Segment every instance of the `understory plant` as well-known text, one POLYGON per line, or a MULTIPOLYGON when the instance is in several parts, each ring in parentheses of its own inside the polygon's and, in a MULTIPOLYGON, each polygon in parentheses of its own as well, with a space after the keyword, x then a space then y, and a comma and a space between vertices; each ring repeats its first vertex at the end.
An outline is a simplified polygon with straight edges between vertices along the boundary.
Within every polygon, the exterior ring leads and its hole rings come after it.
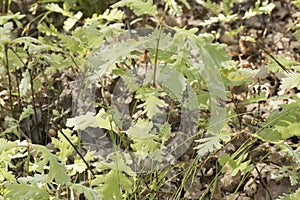
MULTIPOLYGON (((230 153, 225 151, 225 146, 243 135, 243 130, 236 133, 229 131, 229 123, 241 123, 235 127, 243 127, 238 110, 240 104, 235 99, 231 88, 247 83, 251 76, 242 69, 237 69, 237 63, 230 58, 225 44, 218 43, 216 35, 201 32, 198 28, 189 29, 169 26, 165 23, 165 15, 170 12, 182 15, 182 7, 190 7, 186 0, 164 2, 163 15, 158 15, 158 10, 153 1, 131 0, 123 0, 114 4, 101 14, 88 15, 85 19, 83 13, 73 7, 76 3, 85 8, 83 1, 67 1, 63 4, 53 3, 43 3, 45 12, 40 15, 40 20, 36 26, 38 37, 19 36, 16 27, 22 28, 21 20, 26 16, 19 13, 9 13, 0 17, 0 57, 2 61, 0 65, 0 91, 1 123, 5 124, 0 131, 0 199, 122 199, 155 199, 160 197, 161 191, 174 169, 180 169, 176 177, 182 177, 179 185, 168 197, 172 199, 180 199, 184 189, 190 180, 194 178, 197 170, 202 170, 208 161, 216 159, 214 177, 199 198, 213 198, 219 178, 231 169, 231 176, 241 175, 241 180, 234 192, 236 192, 244 185, 245 181, 267 155, 257 158, 251 154, 256 144, 265 143, 278 146, 283 153, 294 161, 288 166, 279 166, 278 178, 289 177, 292 186, 299 184, 299 174, 300 154, 287 140, 299 136, 299 98, 295 95, 287 96, 294 101, 289 104, 283 104, 262 121, 251 123, 256 129, 235 151, 230 153), (146 18, 155 25, 141 30, 130 28, 146 18), (195 152, 189 164, 181 159, 187 150, 195 152), (63 21, 60 27, 53 26, 51 15, 62 17, 63 21), (135 18, 134 22, 128 23, 127 9, 130 9, 135 18), (109 138, 109 147, 103 147, 101 142, 105 137, 109 138)), ((236 1, 223 1, 221 6, 226 17, 219 12, 216 4, 209 1, 201 1, 204 6, 211 8, 213 13, 232 21, 235 15, 230 10, 236 1)), ((283 78, 282 89, 299 88, 299 78, 296 63, 290 63, 290 70, 295 71, 283 78)), ((248 11, 248 16, 270 13, 273 4, 265 1, 248 11)), ((270 99, 260 94, 244 101, 244 103, 259 103, 270 99)), ((299 194, 299 190, 281 199, 293 198, 299 194)), ((268 67, 273 69, 277 67, 272 63, 268 67)), ((285 97, 277 96, 270 100, 275 100, 285 97)))

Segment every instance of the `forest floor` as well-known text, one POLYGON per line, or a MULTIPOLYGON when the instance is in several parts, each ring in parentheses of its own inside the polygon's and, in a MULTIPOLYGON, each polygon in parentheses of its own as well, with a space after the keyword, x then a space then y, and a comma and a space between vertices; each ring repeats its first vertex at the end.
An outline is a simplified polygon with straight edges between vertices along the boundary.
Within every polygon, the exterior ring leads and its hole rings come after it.
MULTIPOLYGON (((291 88, 288 90, 281 90, 282 79, 288 71, 283 73, 284 69, 276 70, 269 65, 270 62, 280 62, 283 66, 287 66, 289 61, 296 62, 299 66, 300 56, 300 44, 295 35, 295 29, 293 28, 299 21, 300 10, 296 7, 288 0, 274 0, 275 7, 270 14, 255 16, 249 19, 240 19, 229 23, 219 22, 206 25, 212 15, 209 9, 205 8, 194 1, 189 1, 192 6, 190 10, 184 10, 183 16, 179 17, 169 14, 166 18, 167 23, 171 26, 176 26, 192 28, 195 27, 199 28, 201 33, 209 32, 216 35, 217 41, 227 44, 229 52, 232 58, 238 62, 238 68, 242 68, 249 69, 249 73, 253 72, 253 77, 246 87, 261 85, 261 91, 268 91, 268 100, 264 103, 260 103, 250 104, 244 107, 240 113, 243 113, 241 119, 243 126, 232 128, 231 132, 250 134, 257 130, 252 122, 256 120, 259 121, 263 120, 264 116, 273 111, 283 101, 271 101, 272 97, 290 93, 296 94, 300 95, 298 88, 291 88), (243 26, 243 30, 234 36, 226 34, 243 26), (256 42, 250 42, 246 40, 249 36, 255 39, 256 42)), ((288 163, 292 161, 284 155, 278 147, 265 143, 259 143, 251 152, 253 158, 258 161, 264 156, 267 156, 257 163, 255 171, 248 178, 241 191, 236 192, 235 189, 240 182, 242 178, 240 174, 233 176, 231 171, 226 172, 223 177, 219 179, 215 192, 212 199, 233 199, 246 200, 254 199, 259 200, 272 199, 276 199, 285 192, 294 189, 299 188, 299 184, 292 186, 289 178, 278 180, 272 176, 272 172, 276 171, 277 166, 289 165, 288 163)), ((194 181, 193 187, 186 190, 188 199, 197 199, 203 191, 201 189, 212 180, 210 175, 203 175, 203 170, 194 181)), ((231 88, 231 92, 235 95, 237 99, 246 99, 251 95, 256 95, 247 90, 243 84, 235 87, 231 88)), ((255 1, 248 0, 235 6, 232 11, 235 13, 242 14, 252 6, 255 1)), ((238 146, 242 144, 247 137, 243 138, 243 135, 228 145, 228 151, 234 152, 238 146)), ((299 141, 299 137, 294 137, 286 142, 295 145, 296 149, 300 150, 299 141)), ((211 160, 210 164, 206 163, 204 174, 215 168, 215 163, 211 160)), ((255 91, 259 94, 259 89, 255 91)), ((285 102, 291 101, 286 99, 285 102)))
MULTIPOLYGON (((200 167, 193 172, 193 177, 189 177, 180 195, 182 199, 197 199, 207 191, 211 199, 260 200, 276 199, 285 193, 294 191, 299 188, 299 174, 300 166, 298 165, 296 170, 297 184, 293 184, 293 176, 281 178, 278 174, 283 173, 279 171, 281 166, 293 166, 294 160, 273 143, 258 141, 252 146, 246 156, 253 164, 254 170, 245 176, 240 172, 234 173, 228 169, 222 176, 218 176, 218 157, 223 153, 233 154, 262 127, 258 126, 274 111, 279 108, 279 104, 293 103, 293 99, 279 98, 284 95, 291 94, 300 97, 299 87, 294 87, 297 83, 291 83, 292 87, 288 89, 282 89, 282 85, 288 85, 283 81, 287 74, 295 73, 297 68, 299 72, 300 54, 300 43, 297 39, 295 25, 300 23, 300 10, 289 0, 276 0, 272 1, 275 5, 270 14, 259 14, 247 19, 241 19, 245 12, 254 7, 256 1, 250 0, 235 4, 231 7, 232 13, 238 16, 237 20, 212 22, 213 12, 193 0, 189 0, 190 10, 184 6, 180 17, 169 12, 165 17, 165 21, 168 26, 175 27, 198 28, 198 34, 205 33, 212 33, 215 37, 215 41, 225 44, 229 55, 237 64, 237 69, 241 69, 249 74, 249 81, 245 84, 237 84, 228 89, 232 96, 231 102, 219 102, 225 104, 226 108, 233 110, 238 117, 230 121, 227 131, 239 135, 234 139, 225 145, 224 149, 208 159, 199 159, 197 164, 200 167), (264 91, 265 99, 251 103, 246 103, 248 99, 254 96, 260 96, 264 91), (208 186, 214 189, 207 190, 208 186), (291 65, 296 66, 292 70, 291 65), (211 185, 212 181, 216 185, 211 185), (255 42, 251 42, 254 38, 255 42)), ((193 144, 189 150, 181 157, 170 172, 165 183, 158 192, 161 199, 172 198, 167 195, 177 191, 185 176, 177 171, 188 169, 184 166, 194 165, 196 150, 192 148, 197 145, 193 144), (180 167, 180 163, 186 165, 180 167)), ((67 116, 71 117, 69 113, 56 123, 53 115, 51 119, 47 119, 48 125, 43 124, 42 130, 52 136, 56 137, 56 131, 65 125, 67 116)), ((55 73, 56 78, 53 85, 66 85, 70 86, 69 82, 74 75, 72 70, 67 70, 62 73, 55 73)), ((62 89, 57 99, 55 107, 60 106, 66 111, 71 104, 69 99, 70 90, 62 89)), ((285 140, 295 151, 300 152, 300 139, 298 135, 285 140)), ((135 24, 132 29, 142 28, 146 25, 151 25, 152 21, 145 17, 143 21, 135 24)), ((5 108, 0 115, 1 123, 0 130, 4 131, 8 127, 4 124, 5 108)), ((165 4, 154 1, 161 12, 165 4)), ((22 126, 26 128, 32 126, 31 122, 25 121, 22 126)), ((128 16, 130 21, 135 20, 135 15, 128 16)))

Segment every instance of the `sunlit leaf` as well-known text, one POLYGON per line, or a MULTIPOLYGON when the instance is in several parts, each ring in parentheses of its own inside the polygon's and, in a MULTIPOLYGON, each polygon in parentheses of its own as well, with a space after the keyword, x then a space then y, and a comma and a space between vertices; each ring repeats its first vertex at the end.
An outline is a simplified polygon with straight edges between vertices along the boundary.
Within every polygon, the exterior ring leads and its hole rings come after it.
POLYGON ((205 155, 207 153, 212 152, 217 149, 220 149, 222 146, 220 142, 220 136, 216 135, 217 136, 213 136, 205 138, 198 140, 195 141, 200 143, 199 144, 195 149, 199 150, 196 152, 201 156, 205 155))
POLYGON ((28 105, 27 108, 25 108, 23 112, 21 114, 19 118, 19 121, 21 121, 26 118, 33 114, 34 112, 32 105, 28 105))
POLYGON ((100 194, 101 199, 122 199, 122 194, 121 190, 124 189, 129 192, 130 191, 131 191, 132 184, 132 180, 126 176, 120 171, 112 169, 107 173, 105 175, 101 175, 97 176, 97 178, 92 181, 92 186, 97 186, 97 190, 100 194))
MULTIPOLYGON (((66 162, 67 161, 69 156, 75 151, 71 144, 69 142, 62 134, 59 130, 58 133, 58 138, 52 138, 52 142, 57 149, 59 149, 59 151, 55 154, 64 162, 66 162)), ((72 135, 72 131, 69 129, 62 129, 61 131, 65 134, 72 143, 75 144, 77 143, 79 139, 77 136, 78 135, 72 135)))
MULTIPOLYGON (((297 62, 286 58, 282 56, 276 56, 274 55, 273 57, 286 68, 289 69, 293 66, 297 64, 297 62)), ((278 73, 280 72, 281 73, 285 71, 280 67, 276 61, 269 56, 270 63, 266 66, 268 70, 272 71, 273 72, 278 73)))
POLYGON ((0 27, 0 41, 2 42, 9 41, 11 38, 11 32, 13 28, 13 23, 11 22, 9 22, 3 25, 3 27, 0 27))
POLYGON ((181 102, 183 95, 184 90, 185 92, 187 82, 182 73, 181 73, 176 70, 170 69, 169 67, 165 67, 160 74, 159 81, 163 82, 162 83, 162 84, 174 99, 178 99, 181 102))
POLYGON ((293 103, 285 105, 281 105, 282 109, 281 111, 277 110, 272 112, 266 121, 261 124, 264 129, 260 132, 259 131, 258 136, 262 139, 266 141, 273 141, 284 140, 293 136, 298 136, 299 134, 300 119, 299 114, 299 104, 296 102, 293 103))
POLYGON ((153 1, 151 0, 147 0, 146 2, 141 0, 123 0, 116 3, 117 4, 112 5, 112 8, 115 8, 127 6, 131 8, 136 15, 149 14, 153 16, 154 16, 158 13, 157 12, 156 6, 153 5, 153 1))
POLYGON ((291 74, 287 74, 286 77, 282 78, 282 85, 279 87, 285 90, 289 89, 294 88, 300 89, 300 74, 298 73, 289 73, 291 74))
POLYGON ((159 143, 157 142, 158 138, 158 136, 152 133, 151 130, 153 126, 151 122, 140 119, 139 119, 137 123, 130 127, 126 132, 127 135, 134 141, 132 145, 131 145, 134 150, 135 150, 137 155, 141 158, 145 158, 148 154, 149 153, 154 151, 159 147, 159 143))
MULTIPOLYGON (((83 173, 86 169, 87 171, 87 166, 85 162, 83 160, 78 154, 75 159, 74 164, 65 165, 68 170, 71 176, 74 175, 76 175, 78 173, 83 173)), ((95 152, 88 151, 84 156, 84 160, 89 163, 95 159, 95 152)))
POLYGON ((67 121, 66 125, 69 127, 74 127, 74 130, 84 130, 88 127, 98 127, 98 125, 97 121, 95 117, 95 114, 91 112, 88 112, 84 115, 80 115, 73 118, 71 118, 67 119, 67 121))
POLYGON ((5 196, 9 199, 18 199, 21 197, 24 199, 32 199, 33 196, 36 199, 49 199, 50 196, 46 189, 46 187, 40 188, 36 185, 31 185, 24 183, 15 183, 8 186, 8 192, 5 196))
POLYGON ((118 9, 114 8, 115 9, 107 9, 103 14, 98 17, 101 19, 106 19, 106 20, 111 22, 112 21, 118 21, 122 20, 124 16, 124 12, 118 9))
POLYGON ((50 150, 43 146, 39 145, 34 145, 33 148, 42 153, 41 157, 42 159, 39 163, 44 169, 49 162, 49 171, 47 175, 47 180, 50 182, 55 180, 58 183, 62 184, 66 184, 70 183, 70 178, 68 174, 67 175, 67 170, 64 164, 65 163, 62 163, 58 157, 50 152, 50 150))
POLYGON ((91 188, 85 186, 81 184, 72 184, 72 186, 70 188, 78 192, 83 193, 87 200, 100 200, 100 196, 99 195, 96 191, 91 188))
POLYGON ((149 119, 152 119, 156 114, 160 113, 161 109, 159 108, 164 108, 165 104, 164 101, 155 96, 151 96, 147 98, 144 103, 142 103, 136 107, 139 108, 145 108, 146 115, 147 115, 149 119))
POLYGON ((80 20, 80 19, 83 15, 83 13, 79 12, 77 13, 73 16, 68 18, 68 19, 64 21, 64 27, 63 25, 64 30, 68 31, 72 28, 73 28, 77 21, 80 20))
MULTIPOLYGON (((18 21, 26 16, 27 15, 22 14, 19 12, 16 13, 8 15, 0 16, 0 25, 2 25, 6 23, 12 19, 16 22, 17 22, 18 27, 21 27, 21 23, 18 21)), ((11 21, 10 23, 12 24, 11 21)), ((0 32, 1 33, 1 30, 0 32)), ((1 35, 3 34, 0 34, 1 35)))

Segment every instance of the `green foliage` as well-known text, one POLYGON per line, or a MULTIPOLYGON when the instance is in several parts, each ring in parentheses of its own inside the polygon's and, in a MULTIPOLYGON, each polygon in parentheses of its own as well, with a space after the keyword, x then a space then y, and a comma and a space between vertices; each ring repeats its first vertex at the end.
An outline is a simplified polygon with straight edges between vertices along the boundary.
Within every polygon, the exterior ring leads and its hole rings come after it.
MULTIPOLYGON (((69 156, 72 154, 74 150, 72 146, 68 142, 62 135, 62 134, 59 130, 58 134, 59 140, 55 138, 53 138, 52 143, 53 143, 55 148, 59 149, 59 152, 55 153, 63 160, 61 161, 65 162, 67 161, 69 156)), ((72 131, 69 129, 63 129, 62 131, 69 139, 73 144, 77 144, 77 143, 79 139, 76 135, 71 135, 73 131, 72 131)))
POLYGON ((255 3, 255 7, 246 12, 243 18, 248 18, 258 15, 262 14, 266 14, 271 13, 271 11, 275 8, 275 4, 274 3, 270 3, 267 1, 256 1, 255 3))
MULTIPOLYGON (((2 139, 0 140, 1 144, 1 174, 0 178, 2 182, 6 182, 7 187, 7 191, 5 195, 6 199, 32 199, 33 196, 40 199, 48 199, 53 195, 55 191, 51 191, 55 188, 60 189, 57 187, 69 187, 73 190, 84 194, 87 199, 99 199, 98 195, 95 191, 80 184, 74 184, 70 182, 71 180, 69 176, 84 172, 86 167, 78 157, 73 164, 67 164, 66 156, 74 153, 65 147, 71 145, 60 134, 59 137, 54 144, 60 151, 55 154, 45 147, 40 145, 35 145, 28 143, 25 140, 23 143, 9 142, 2 139), (15 178, 9 170, 8 172, 8 167, 13 168, 15 167, 11 164, 11 159, 20 158, 24 158, 30 153, 34 152, 34 162, 28 160, 30 168, 28 170, 33 173, 33 176, 19 177, 17 183, 15 178), (69 150, 68 154, 64 153, 69 150)), ((85 156, 85 158, 88 162, 94 159, 93 153, 89 152, 85 156)), ((66 135, 68 133, 64 131, 66 135)))
POLYGON ((287 75, 284 79, 283 77, 283 82, 281 86, 282 89, 296 88, 299 89, 300 87, 300 75, 295 73, 296 74, 287 74, 287 75))
POLYGON ((294 192, 295 193, 289 194, 285 194, 285 195, 280 197, 279 199, 282 200, 296 200, 300 198, 300 187, 299 189, 294 192))
POLYGON ((299 131, 298 131, 300 126, 299 121, 299 102, 295 102, 290 104, 285 105, 281 105, 282 109, 281 111, 277 110, 271 113, 272 114, 268 117, 267 121, 262 123, 262 127, 265 128, 257 134, 259 138, 261 138, 266 141, 271 141, 284 140, 293 136, 299 136, 299 131))
POLYGON ((294 151, 292 147, 285 142, 281 142, 283 141, 277 143, 277 144, 280 148, 282 151, 283 152, 287 155, 293 158, 293 162, 296 162, 294 163, 299 164, 300 162, 300 153, 298 151, 294 151))
POLYGON ((21 143, 11 142, 6 141, 1 139, 1 142, 4 142, 5 145, 1 145, 1 153, 2 151, 1 159, 2 163, 1 170, 8 166, 14 167, 11 164, 5 165, 11 162, 11 159, 16 158, 17 152, 22 153, 17 157, 24 158, 27 154, 31 154, 27 150, 35 151, 36 155, 34 163, 30 163, 29 166, 32 166, 28 170, 32 172, 38 172, 42 175, 36 174, 33 176, 28 176, 25 178, 19 178, 17 183, 11 174, 6 172, 1 175, 3 181, 8 181, 7 186, 8 191, 5 196, 8 198, 17 199, 21 197, 24 199, 31 199, 33 195, 43 199, 48 199, 50 195, 47 187, 47 183, 54 181, 59 184, 68 184, 70 180, 69 176, 67 175, 67 171, 64 164, 60 162, 59 158, 50 152, 46 147, 38 145, 32 145, 28 142, 21 143), (45 174, 45 170, 49 170, 47 174, 45 174), (8 157, 5 155, 9 155, 13 155, 8 157))
POLYGON ((58 184, 66 184, 70 182, 70 178, 67 173, 67 169, 58 156, 52 154, 46 147, 38 145, 34 145, 33 147, 37 152, 37 153, 41 152, 41 157, 38 157, 39 160, 36 159, 35 161, 38 166, 36 170, 43 174, 44 174, 44 171, 45 167, 49 169, 47 176, 47 181, 51 182, 51 181, 55 180, 58 184), (48 162, 49 164, 49 168, 47 166, 48 162))
POLYGON ((229 167, 230 168, 232 169, 232 173, 231 174, 232 176, 236 176, 238 172, 241 172, 243 174, 245 174, 247 172, 252 170, 249 165, 251 161, 249 160, 245 161, 246 157, 247 159, 248 154, 244 154, 236 160, 232 159, 232 157, 227 154, 223 154, 219 159, 220 165, 221 163, 224 167, 223 168, 223 172, 227 171, 229 167))
POLYGON ((219 159, 220 164, 223 166, 221 170, 222 172, 226 172, 229 167, 232 171, 231 175, 234 176, 239 172, 243 175, 247 174, 247 173, 252 171, 254 167, 252 163, 251 165, 251 160, 247 159, 248 155, 248 150, 255 141, 256 140, 246 142, 241 146, 240 146, 238 150, 230 155, 226 154, 226 153, 220 156, 219 159))
POLYGON ((115 8, 127 6, 131 8, 135 14, 139 16, 143 14, 149 14, 153 16, 154 16, 157 14, 157 10, 156 6, 153 5, 153 1, 151 0, 147 0, 146 2, 141 0, 122 0, 112 6, 112 8, 115 8))
MULTIPOLYGON (((168 8, 169 7, 171 11, 172 11, 178 15, 182 15, 183 11, 182 13, 182 6, 178 4, 175 0, 167 0, 166 3, 165 8, 168 8)), ((181 3, 189 9, 191 8, 189 4, 186 0, 179 0, 180 4, 181 3)))
POLYGON ((33 114, 33 109, 31 105, 28 106, 28 107, 24 109, 24 110, 19 117, 19 119, 17 120, 11 117, 7 116, 5 117, 5 121, 8 125, 8 128, 0 134, 0 136, 3 135, 5 135, 9 133, 13 133, 20 138, 21 136, 20 129, 19 129, 21 121, 33 114))
MULTIPOLYGON (((216 2, 209 0, 199 0, 197 2, 213 13, 213 16, 203 22, 201 22, 201 25, 206 26, 219 22, 228 23, 239 20, 240 19, 246 19, 259 15, 272 13, 270 12, 275 8, 275 4, 271 2, 270 4, 268 0, 263 0, 255 1, 254 7, 246 11, 243 15, 244 16, 240 16, 239 17, 240 13, 233 13, 233 9, 234 5, 239 3, 242 1, 234 0, 224 0, 220 2, 216 2)), ((241 32, 244 28, 245 27, 241 26, 239 28, 231 30, 227 30, 226 33, 228 35, 235 35, 241 32)))
POLYGON ((149 152, 153 152, 159 147, 159 143, 157 141, 158 137, 155 133, 151 132, 152 127, 153 129, 153 125, 151 122, 142 120, 143 119, 139 119, 136 124, 135 124, 126 131, 127 135, 133 140, 133 144, 131 146, 136 152, 137 156, 144 159, 148 154, 149 152))
MULTIPOLYGON (((1 95, 11 93, 10 99, 18 100, 17 105, 7 106, 7 101, 0 101, 0 105, 8 115, 3 118, 7 127, 0 135, 10 138, 11 133, 22 139, 21 123, 35 115, 37 110, 46 111, 35 100, 45 98, 49 105, 47 112, 55 122, 68 115, 70 111, 56 105, 61 95, 62 86, 57 87, 57 73, 64 73, 69 69, 84 76, 87 81, 101 82, 104 77, 120 77, 133 96, 130 114, 141 114, 138 118, 132 117, 129 126, 124 130, 114 115, 113 105, 101 105, 97 113, 90 112, 70 117, 66 121, 67 128, 56 130, 57 136, 51 139, 50 148, 36 144, 31 144, 29 140, 12 142, 0 137, 0 171, 1 193, 6 199, 65 199, 71 197, 75 199, 82 195, 89 199, 128 199, 134 195, 145 198, 155 196, 165 180, 168 169, 151 180, 147 197, 143 196, 145 190, 143 180, 139 180, 134 168, 136 159, 144 160, 148 158, 158 161, 166 159, 163 154, 170 143, 172 132, 177 131, 177 121, 167 121, 173 117, 194 117, 190 119, 181 119, 182 125, 185 121, 192 121, 193 125, 188 124, 182 128, 195 130, 186 132, 185 142, 197 138, 193 147, 197 150, 197 155, 193 162, 197 163, 186 171, 187 173, 199 167, 199 158, 211 158, 221 151, 218 161, 221 166, 213 182, 214 185, 221 174, 232 169, 232 177, 240 173, 245 177, 255 169, 248 152, 257 140, 278 145, 284 153, 295 160, 290 166, 281 166, 277 179, 289 177, 292 185, 299 183, 298 171, 292 166, 300 163, 300 155, 284 141, 300 134, 299 100, 296 96, 293 103, 281 105, 279 110, 274 111, 262 122, 258 124, 259 130, 253 134, 252 142, 246 141, 232 154, 222 152, 225 144, 237 138, 223 129, 232 116, 241 114, 220 104, 219 99, 231 100, 229 88, 248 83, 248 78, 254 76, 258 71, 236 70, 236 63, 231 60, 226 49, 226 45, 215 42, 217 38, 209 33, 199 34, 197 28, 190 29, 174 27, 170 27, 172 34, 163 32, 164 23, 157 15, 158 11, 152 0, 122 0, 113 5, 111 9, 104 10, 105 5, 98 4, 104 1, 93 1, 68 0, 61 4, 44 2, 46 11, 40 15, 41 19, 37 25, 38 37, 15 37, 14 28, 23 26, 19 21, 25 16, 19 13, 0 16, 0 65, 1 95), (103 158, 96 152, 88 150, 82 156, 77 153, 81 151, 80 137, 74 131, 79 133, 89 128, 98 128, 109 134, 115 151, 103 158), (123 39, 128 32, 124 30, 124 12, 120 9, 125 6, 129 8, 139 17, 147 15, 158 26, 149 35, 133 39, 123 39), (147 48, 151 59, 143 83, 133 70, 128 70, 133 59, 138 60, 143 48, 147 48), (62 27, 55 26, 49 18, 54 13, 63 18, 62 27), (167 120, 161 124, 154 122, 165 111, 167 120), (194 111, 207 114, 201 119, 196 119, 193 115, 194 111), (86 9, 92 6, 92 2, 96 2, 93 12, 88 13, 86 9), (191 50, 199 50, 197 57, 191 57, 191 50), (18 109, 23 111, 15 115, 14 111, 18 109), (9 81, 3 74, 12 76, 9 81), (198 132, 199 124, 204 130, 198 132), (74 146, 80 150, 75 153, 74 146), (125 149, 120 150, 125 144, 125 149)), ((232 9, 235 4, 241 2, 236 0, 225 0, 220 3, 208 0, 199 2, 215 14, 203 24, 207 25, 217 22, 229 23, 237 19, 246 19, 257 15, 270 13, 275 5, 266 1, 257 1, 254 6, 242 16, 235 14, 232 9)), ((183 14, 182 6, 190 7, 186 0, 166 0, 164 11, 179 15, 183 14)), ((299 74, 291 73, 282 78, 281 89, 299 88, 300 80, 299 74)), ((280 57, 276 57, 280 63, 292 70, 297 70, 297 63, 280 57)), ((265 96, 257 95, 243 101, 247 103, 256 103, 269 100, 265 96)), ((266 68, 272 72, 283 72, 273 60, 266 68)), ((293 194, 287 195, 282 199, 296 199, 299 195, 299 190, 293 194)), ((232 31, 232 35, 237 35, 244 27, 232 31)), ((92 85, 86 84, 87 89, 91 89, 92 85)), ((149 172, 150 177, 158 174, 149 172)), ((295 35, 299 39, 299 30, 295 35)), ((189 175, 185 175, 184 179, 188 179, 189 175)), ((299 1, 293 1, 296 6, 299 1)), ((90 102, 94 106, 97 102, 90 102)), ((237 101, 234 106, 239 107, 237 101)), ((180 193, 179 189, 173 193, 180 193)))
POLYGON ((80 11, 84 13, 85 16, 89 17, 94 13, 100 14, 106 10, 109 1, 105 0, 93 0, 89 1, 81 0, 65 0, 67 1, 63 1, 66 3, 70 10, 80 11))
POLYGON ((182 101, 183 92, 186 90, 187 81, 184 77, 183 74, 177 71, 176 68, 178 68, 183 65, 180 63, 178 63, 178 59, 176 59, 175 64, 174 62, 173 66, 166 66, 162 69, 160 73, 159 80, 161 80, 162 84, 162 85, 168 92, 171 97, 172 95, 172 98, 182 101))
MULTIPOLYGON (((286 58, 281 56, 282 57, 274 56, 277 61, 279 62, 288 69, 294 68, 292 67, 298 64, 296 63, 298 62, 291 60, 290 60, 286 58)), ((282 73, 283 71, 283 69, 279 66, 278 65, 274 60, 269 57, 270 61, 270 63, 265 67, 269 68, 267 69, 273 72, 277 72, 278 74, 278 72, 282 73)))
POLYGON ((118 170, 113 169, 104 175, 99 175, 92 183, 92 185, 104 185, 95 189, 101 194, 101 198, 106 199, 122 199, 123 193, 122 194, 122 189, 123 189, 129 193, 132 192, 131 185, 132 187, 132 181, 121 172, 118 170))
POLYGON ((81 184, 72 184, 71 189, 80 193, 83 193, 86 199, 89 200, 96 200, 100 199, 100 197, 98 193, 94 190, 90 188, 86 187, 81 184))
POLYGON ((11 159, 10 156, 20 153, 21 155, 25 152, 23 150, 19 151, 19 149, 14 149, 14 147, 18 144, 15 142, 6 141, 5 139, 1 138, 0 139, 0 150, 1 154, 0 161, 1 161, 0 168, 1 173, 0 174, 0 181, 3 182, 6 180, 10 181, 14 181, 14 176, 11 171, 7 170, 10 168, 15 168, 15 166, 11 163, 11 159))
POLYGON ((76 130, 79 131, 84 130, 89 127, 96 127, 103 128, 107 130, 115 130, 113 131, 117 132, 117 127, 113 121, 112 120, 112 116, 109 114, 103 109, 101 109, 97 114, 95 117, 94 114, 90 112, 88 112, 84 115, 77 116, 73 118, 69 118, 66 125, 69 127, 73 127, 75 131, 76 130))
POLYGON ((300 8, 300 1, 298 0, 293 0, 292 3, 299 8, 300 8))
POLYGON ((8 188, 9 192, 7 193, 6 198, 17 199, 32 199, 32 197, 39 199, 49 199, 50 195, 47 192, 45 188, 40 188, 36 185, 38 184, 31 185, 24 183, 21 183, 17 184, 12 184, 8 186, 8 188))
POLYGON ((1 39, 0 37, 1 41, 0 39, 1 42, 5 42, 10 41, 11 37, 10 37, 11 35, 10 34, 13 28, 13 23, 11 22, 7 22, 9 23, 4 23, 3 27, 0 27, 0 31, 1 39))
POLYGON ((4 16, 0 16, 0 25, 3 25, 12 20, 16 23, 18 27, 21 27, 22 26, 19 20, 25 17, 25 15, 24 14, 20 14, 20 12, 17 12, 17 13, 10 15, 4 16))
POLYGON ((294 186, 298 184, 299 182, 299 177, 296 169, 292 166, 285 166, 281 167, 278 175, 277 176, 278 179, 281 179, 285 177, 289 177, 290 179, 291 185, 294 186))
POLYGON ((207 153, 212 152, 214 151, 222 148, 221 141, 225 141, 229 139, 229 136, 219 134, 217 135, 216 135, 204 138, 196 141, 197 142, 199 143, 197 147, 194 148, 197 149, 198 149, 198 154, 201 155, 201 156, 206 154, 207 153))
MULTIPOLYGON (((74 161, 74 164, 68 164, 66 167, 70 173, 71 176, 73 176, 77 174, 78 173, 83 173, 87 170, 87 166, 86 165, 81 157, 77 155, 74 161)), ((84 160, 91 164, 92 160, 93 162, 95 158, 96 157, 95 152, 88 151, 84 157, 84 160)))
POLYGON ((296 30, 295 32, 295 36, 299 42, 300 40, 300 31, 299 27, 300 25, 298 24, 296 25, 295 26, 296 30))
POLYGON ((137 106, 137 108, 144 108, 144 113, 146 113, 149 119, 151 119, 161 110, 158 108, 162 108, 165 107, 165 102, 158 97, 162 97, 166 95, 162 90, 158 89, 153 89, 155 90, 150 89, 150 90, 145 88, 141 88, 137 90, 137 94, 136 98, 144 101, 145 102, 137 106))

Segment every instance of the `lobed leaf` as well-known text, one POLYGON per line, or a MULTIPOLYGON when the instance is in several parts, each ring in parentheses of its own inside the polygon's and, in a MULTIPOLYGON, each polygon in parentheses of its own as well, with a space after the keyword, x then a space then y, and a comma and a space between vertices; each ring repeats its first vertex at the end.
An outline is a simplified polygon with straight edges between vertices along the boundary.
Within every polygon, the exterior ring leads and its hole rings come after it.
POLYGON ((72 186, 70 188, 80 193, 83 193, 87 200, 100 200, 100 196, 99 195, 96 191, 91 188, 85 186, 81 184, 72 184, 72 186))
POLYGON ((149 0, 145 1, 141 0, 122 0, 118 2, 111 6, 113 8, 117 8, 126 6, 130 7, 135 14, 139 16, 143 14, 149 14, 153 16, 154 16, 157 14, 157 10, 156 6, 153 5, 153 0, 149 0))
POLYGON ((126 176, 120 171, 113 169, 104 175, 100 175, 96 177, 97 178, 92 181, 92 186, 97 186, 97 190, 100 194, 101 199, 123 199, 121 190, 124 189, 125 191, 130 193, 132 191, 131 186, 132 188, 132 180, 126 176))
POLYGON ((14 183, 9 185, 8 186, 8 192, 5 196, 5 198, 12 199, 28 199, 28 200, 33 198, 36 199, 46 200, 50 198, 50 196, 45 187, 43 187, 41 188, 36 185, 31 185, 24 183, 14 183))
POLYGON ((299 118, 299 106, 298 102, 296 102, 286 105, 281 105, 282 109, 281 111, 277 110, 271 113, 267 120, 261 124, 264 129, 260 132, 256 135, 266 141, 270 141, 283 140, 287 139, 293 136, 298 136, 299 134, 300 119, 299 118))
POLYGON ((41 165, 42 168, 45 169, 47 168, 47 163, 49 163, 49 171, 47 175, 47 181, 50 182, 55 181, 60 184, 69 184, 70 182, 70 176, 67 174, 67 170, 64 164, 60 161, 59 157, 58 157, 50 152, 50 150, 43 146, 39 145, 33 145, 32 147, 39 152, 43 153, 42 154, 40 160, 41 161, 37 164, 41 165))
MULTIPOLYGON (((53 143, 55 148, 59 149, 59 150, 56 154, 65 164, 69 156, 74 153, 74 149, 72 146, 68 141, 62 134, 59 130, 58 132, 58 138, 52 138, 52 143, 53 143)), ((72 135, 73 131, 69 129, 62 129, 61 131, 66 135, 73 144, 75 144, 77 143, 79 139, 77 136, 78 135, 72 135)))
POLYGON ((295 88, 300 89, 300 74, 298 73, 289 73, 291 74, 287 74, 282 80, 282 85, 279 87, 282 88, 283 90, 292 89, 290 88, 295 88))

